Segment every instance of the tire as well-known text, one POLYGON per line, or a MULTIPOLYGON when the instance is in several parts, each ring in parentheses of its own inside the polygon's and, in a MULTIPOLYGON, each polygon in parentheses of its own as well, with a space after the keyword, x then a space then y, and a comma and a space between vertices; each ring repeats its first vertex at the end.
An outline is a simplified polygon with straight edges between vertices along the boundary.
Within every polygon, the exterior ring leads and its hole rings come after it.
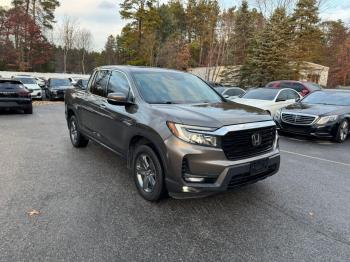
POLYGON ((349 130, 350 126, 349 121, 345 120, 343 120, 339 125, 336 136, 334 137, 334 141, 338 142, 339 143, 343 143, 347 138, 349 134, 349 130))
POLYGON ((146 200, 154 202, 162 199, 165 195, 164 173, 159 159, 153 149, 146 145, 139 145, 136 149, 133 155, 133 160, 132 171, 136 187, 140 195, 146 200))
POLYGON ((32 114, 33 112, 33 108, 31 107, 24 109, 24 114, 32 114))
POLYGON ((72 143, 73 146, 77 148, 82 148, 87 146, 89 142, 89 139, 88 139, 79 131, 78 124, 76 117, 74 115, 69 118, 68 124, 70 139, 72 143))

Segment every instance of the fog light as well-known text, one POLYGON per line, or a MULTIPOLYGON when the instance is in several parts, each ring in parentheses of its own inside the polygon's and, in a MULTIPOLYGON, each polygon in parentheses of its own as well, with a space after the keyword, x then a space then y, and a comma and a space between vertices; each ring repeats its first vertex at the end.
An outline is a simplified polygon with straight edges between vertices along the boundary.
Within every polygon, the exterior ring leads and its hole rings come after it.
POLYGON ((186 174, 184 178, 185 180, 185 181, 189 182, 193 182, 197 183, 204 182, 205 178, 199 177, 186 177, 186 174))

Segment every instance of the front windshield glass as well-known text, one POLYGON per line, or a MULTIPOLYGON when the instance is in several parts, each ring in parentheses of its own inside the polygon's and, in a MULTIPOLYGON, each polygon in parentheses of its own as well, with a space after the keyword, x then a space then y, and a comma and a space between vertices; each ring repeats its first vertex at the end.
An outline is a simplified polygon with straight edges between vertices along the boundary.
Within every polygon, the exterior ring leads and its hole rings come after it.
POLYGON ((156 71, 141 71, 133 73, 136 82, 141 95, 146 102, 153 104, 177 104, 206 103, 213 103, 222 102, 222 98, 203 81, 194 75, 178 72, 156 71))
POLYGON ((312 93, 306 97, 302 100, 303 103, 314 104, 332 105, 345 106, 350 106, 350 92, 326 92, 318 91, 313 93, 312 93))
POLYGON ((279 91, 278 89, 271 89, 264 88, 260 89, 257 89, 249 90, 246 94, 242 96, 242 98, 247 99, 267 100, 270 101, 274 100, 276 96, 279 91))
POLYGON ((71 81, 70 83, 69 79, 51 79, 50 82, 52 86, 71 86, 71 81))
POLYGON ((16 76, 15 80, 17 80, 24 84, 37 84, 37 82, 32 78, 17 78, 16 76))

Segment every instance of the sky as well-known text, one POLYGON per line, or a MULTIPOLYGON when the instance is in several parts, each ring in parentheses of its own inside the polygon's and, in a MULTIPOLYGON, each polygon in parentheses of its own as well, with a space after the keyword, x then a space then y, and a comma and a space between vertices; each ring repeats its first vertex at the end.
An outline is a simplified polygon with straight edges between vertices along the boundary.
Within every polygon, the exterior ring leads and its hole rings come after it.
MULTIPOLYGON (((57 25, 61 22, 64 16, 69 16, 77 20, 80 28, 84 28, 89 30, 92 32, 94 39, 94 49, 98 51, 102 50, 108 36, 112 34, 115 35, 120 33, 122 28, 126 22, 121 19, 119 13, 119 4, 124 0, 60 0, 61 6, 56 11, 56 15, 57 25)), ((350 0, 322 0, 327 2, 320 8, 322 20, 334 20, 341 19, 348 24, 350 24, 350 0)), ((240 4, 241 0, 218 0, 222 8, 226 8, 240 4)), ((11 0, 0 0, 0 6, 9 6, 11 0)), ((250 0, 252 6, 256 0, 250 0)), ((166 0, 160 0, 160 2, 166 2, 166 0)))

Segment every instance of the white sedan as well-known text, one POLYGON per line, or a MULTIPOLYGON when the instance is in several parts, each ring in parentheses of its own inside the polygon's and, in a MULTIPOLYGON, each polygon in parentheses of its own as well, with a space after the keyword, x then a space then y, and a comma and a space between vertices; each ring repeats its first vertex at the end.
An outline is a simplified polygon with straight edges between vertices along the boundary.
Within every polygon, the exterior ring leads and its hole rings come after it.
POLYGON ((30 76, 16 76, 12 78, 19 81, 30 91, 32 98, 37 99, 42 99, 42 90, 40 86, 38 84, 35 78, 30 76))
POLYGON ((251 89, 244 95, 241 98, 237 98, 232 101, 242 104, 251 106, 262 109, 268 112, 271 116, 275 115, 276 111, 289 105, 293 104, 301 99, 301 97, 295 90, 287 88, 282 89, 259 88, 255 89, 251 89))

